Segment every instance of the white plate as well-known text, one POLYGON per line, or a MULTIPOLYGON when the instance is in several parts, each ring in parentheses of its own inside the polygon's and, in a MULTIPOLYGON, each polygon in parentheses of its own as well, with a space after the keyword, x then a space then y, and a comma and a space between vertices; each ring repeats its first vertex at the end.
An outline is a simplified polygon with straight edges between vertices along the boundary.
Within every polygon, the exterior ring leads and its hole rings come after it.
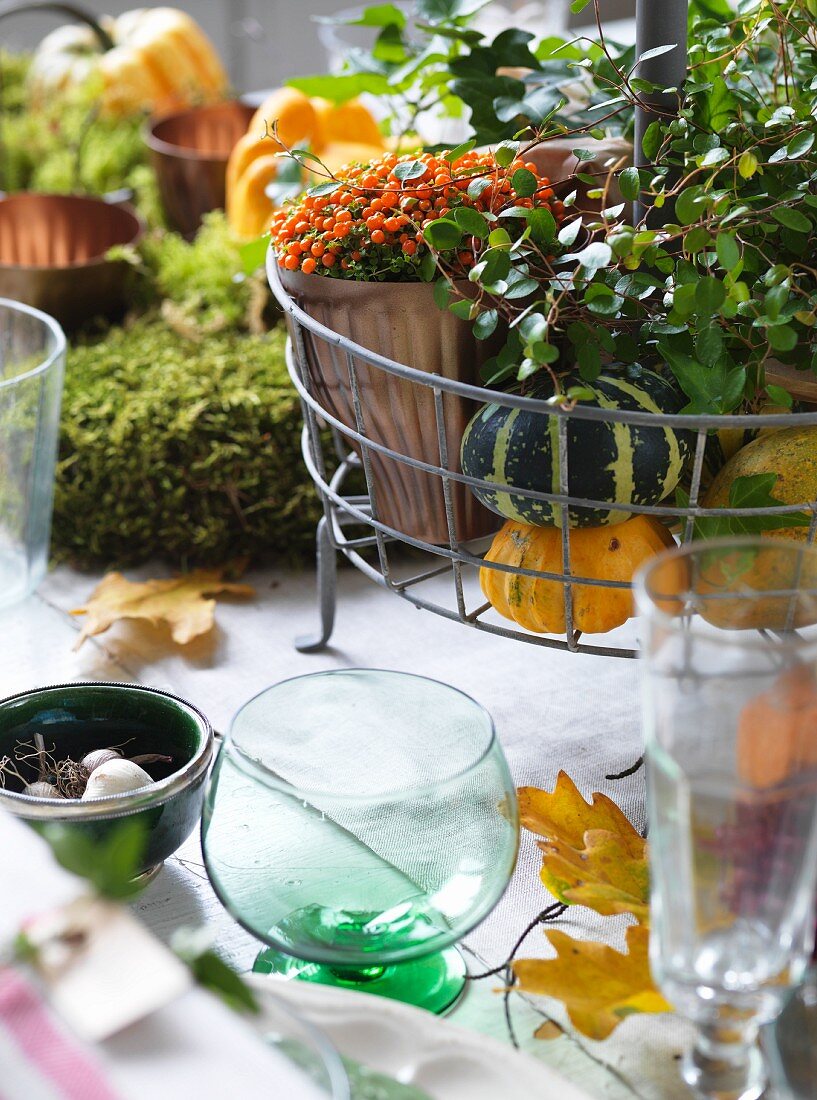
POLYGON ((283 981, 253 974, 251 982, 262 994, 265 990, 288 1003, 327 1035, 340 1053, 372 1069, 426 1092, 432 1100, 593 1100, 590 1096, 559 1074, 530 1057, 497 1040, 464 1028, 414 1007, 372 995, 297 981, 283 981))

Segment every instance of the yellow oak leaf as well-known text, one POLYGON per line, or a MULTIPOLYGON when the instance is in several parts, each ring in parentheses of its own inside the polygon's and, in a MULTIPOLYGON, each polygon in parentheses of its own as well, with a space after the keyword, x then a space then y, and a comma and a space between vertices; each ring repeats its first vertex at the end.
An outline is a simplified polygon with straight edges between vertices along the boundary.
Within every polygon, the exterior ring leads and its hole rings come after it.
POLYGON ((591 803, 585 800, 574 783, 563 770, 558 776, 555 789, 552 793, 527 786, 518 791, 521 824, 530 831, 551 840, 560 839, 577 848, 582 847, 585 831, 596 829, 625 834, 635 831, 626 816, 610 798, 600 793, 593 794, 591 803))
POLYGON ((594 1040, 604 1040, 627 1016, 637 1013, 671 1012, 672 1009, 655 986, 650 971, 648 952, 649 933, 643 926, 632 926, 626 931, 627 953, 622 953, 604 944, 577 940, 562 932, 551 930, 545 934, 556 952, 554 959, 517 960, 512 967, 522 992, 552 997, 563 1002, 571 1021, 580 1033, 594 1040))
POLYGON ((541 877, 546 888, 563 904, 579 904, 592 908, 602 916, 631 912, 645 925, 648 919, 649 877, 646 843, 617 805, 605 795, 596 792, 588 803, 573 782, 564 772, 560 772, 553 793, 526 787, 519 790, 520 814, 523 826, 545 839, 538 844, 543 853, 541 877))
POLYGON ((117 621, 124 619, 143 619, 155 625, 163 622, 169 624, 173 641, 182 645, 209 631, 214 625, 215 596, 224 593, 240 596, 251 596, 255 593, 251 586, 224 581, 224 570, 197 570, 169 579, 130 582, 119 572, 108 573, 94 591, 85 606, 72 610, 71 615, 88 615, 74 648, 78 649, 88 637, 102 633, 117 621))
POLYGON ((543 853, 541 877, 544 884, 562 903, 584 905, 605 916, 631 912, 642 923, 647 924, 649 915, 649 872, 646 841, 628 823, 629 831, 618 833, 597 829, 588 830, 584 835, 582 848, 577 848, 558 838, 540 842, 539 847, 543 853))

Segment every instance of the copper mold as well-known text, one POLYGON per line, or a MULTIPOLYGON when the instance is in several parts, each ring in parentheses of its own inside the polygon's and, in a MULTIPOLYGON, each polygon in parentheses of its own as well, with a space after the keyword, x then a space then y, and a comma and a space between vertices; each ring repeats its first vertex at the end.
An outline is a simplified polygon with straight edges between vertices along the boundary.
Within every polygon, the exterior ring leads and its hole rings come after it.
MULTIPOLYGON (((477 342, 469 324, 436 307, 431 283, 366 283, 278 270, 283 286, 301 308, 317 321, 359 345, 415 369, 478 386, 480 365, 500 349, 504 336, 477 342)), ((433 388, 400 379, 355 357, 354 362, 362 404, 365 436, 404 456, 441 466, 433 388)), ((370 449, 371 467, 378 518, 394 529, 431 544, 449 544, 442 478, 370 449)), ((346 353, 302 329, 312 390, 319 403, 349 427, 357 428, 346 353)), ((466 486, 450 481, 456 534, 460 541, 476 538, 497 530, 497 518, 482 506, 466 486)), ((449 468, 458 473, 461 438, 477 404, 448 393, 442 394, 449 468)))
POLYGON ((145 141, 150 151, 164 209, 171 225, 187 237, 192 237, 199 227, 204 213, 225 207, 226 168, 231 151, 247 130, 255 109, 240 101, 230 101, 214 105, 197 107, 150 120, 145 133, 145 141))
POLYGON ((57 195, 21 192, 0 199, 0 296, 23 302, 51 315, 68 330, 95 316, 110 317, 122 312, 126 299, 127 262, 106 260, 107 250, 116 245, 136 245, 143 234, 144 226, 134 210, 126 204, 111 204, 102 199, 75 195, 57 195))

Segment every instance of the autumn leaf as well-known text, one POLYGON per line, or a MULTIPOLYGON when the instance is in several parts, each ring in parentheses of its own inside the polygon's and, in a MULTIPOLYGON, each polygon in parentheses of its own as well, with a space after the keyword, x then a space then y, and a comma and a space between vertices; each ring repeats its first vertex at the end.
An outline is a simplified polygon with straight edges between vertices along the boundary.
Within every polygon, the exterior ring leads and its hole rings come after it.
POLYGON ((596 793, 588 804, 571 779, 561 771, 553 793, 525 787, 519 792, 522 822, 529 829, 546 838, 538 844, 543 853, 542 880, 547 889, 563 904, 584 904, 601 915, 633 913, 642 924, 648 922, 649 878, 646 843, 617 805, 605 795, 596 793))
POLYGON ((89 636, 101 634, 117 621, 124 619, 143 619, 155 625, 163 622, 168 624, 174 641, 181 646, 209 631, 214 625, 215 596, 224 593, 240 596, 254 596, 252 587, 223 580, 225 570, 196 570, 190 573, 168 579, 130 582, 119 572, 108 573, 96 588, 85 606, 71 611, 72 615, 88 615, 74 648, 78 649, 89 636))
POLYGON ((647 924, 649 912, 649 872, 645 840, 630 826, 630 832, 619 834, 603 830, 588 830, 584 836, 584 846, 578 849, 559 840, 540 842, 539 846, 543 853, 542 882, 562 903, 584 905, 605 916, 631 912, 642 923, 647 924))
POLYGON ((600 793, 593 794, 591 803, 586 802, 569 776, 563 771, 558 774, 555 790, 551 793, 531 787, 520 788, 518 792, 521 824, 531 832, 549 839, 559 838, 575 847, 582 847, 584 832, 593 829, 606 830, 615 833, 625 833, 634 829, 626 816, 610 798, 600 793))
POLYGON ((605 944, 575 940, 563 932, 552 930, 545 933, 556 952, 555 958, 540 960, 519 960, 512 965, 521 991, 556 998, 565 1004, 570 1020, 580 1033, 594 1040, 604 1040, 627 1016, 637 1013, 672 1012, 671 1007, 653 984, 648 955, 649 932, 643 926, 631 926, 626 933, 627 953, 620 952, 605 944))

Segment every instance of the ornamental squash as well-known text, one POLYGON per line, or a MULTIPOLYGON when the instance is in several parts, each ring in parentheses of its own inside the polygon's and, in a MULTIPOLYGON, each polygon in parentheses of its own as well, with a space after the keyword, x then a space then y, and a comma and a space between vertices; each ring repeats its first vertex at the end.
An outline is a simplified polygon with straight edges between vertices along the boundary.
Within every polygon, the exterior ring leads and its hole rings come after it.
MULTIPOLYGON (((689 432, 661 427, 627 425, 570 417, 567 422, 569 495, 609 503, 610 507, 570 508, 570 527, 602 526, 624 522, 631 514, 614 507, 616 503, 655 505, 669 495, 678 484, 689 456, 693 436, 689 432)), ((515 488, 559 494, 558 416, 489 404, 480 409, 468 425, 461 444, 461 468, 469 476, 496 483, 496 488, 471 488, 483 504, 505 518, 537 525, 562 525, 561 508, 508 491, 515 488)), ((684 400, 670 380, 646 369, 634 380, 620 374, 601 375, 590 387, 577 376, 563 379, 565 390, 575 384, 591 389, 593 397, 584 404, 606 409, 622 409, 664 413, 679 412, 684 400)))
MULTIPOLYGON (((736 452, 718 474, 703 500, 704 506, 708 508, 728 507, 731 486, 737 478, 775 472, 777 476, 771 495, 782 503, 808 505, 817 501, 817 426, 803 426, 775 430, 768 434, 763 434, 736 452)), ((794 526, 767 532, 774 537, 805 540, 808 533, 808 526, 794 526)))
MULTIPOLYGON (((613 528, 597 527, 572 530, 569 534, 572 573, 578 577, 629 583, 640 566, 656 554, 673 545, 675 541, 667 528, 654 517, 639 515, 613 528)), ((482 592, 501 615, 536 633, 564 634, 566 630, 563 581, 514 574, 484 566, 479 570, 482 592)), ((540 527, 508 521, 496 536, 485 560, 516 568, 559 574, 563 572, 561 531, 554 527, 540 527)), ((625 623, 635 613, 631 588, 603 588, 596 586, 572 584, 573 625, 575 629, 584 633, 604 633, 625 623)), ((683 585, 679 584, 676 591, 683 591, 683 585)))
POLYGON ((354 161, 368 161, 383 153, 384 141, 373 117, 361 102, 354 100, 338 105, 321 98, 310 98, 294 88, 285 87, 277 90, 258 108, 245 134, 234 148, 228 163, 226 186, 226 205, 228 221, 235 234, 244 238, 257 237, 268 229, 275 204, 268 191, 287 161, 280 156, 288 148, 308 146, 331 171, 337 171, 343 164, 354 161), (277 138, 271 135, 273 123, 277 125, 277 138))
POLYGON ((163 113, 221 99, 227 90, 228 79, 215 48, 195 20, 183 11, 166 7, 134 9, 114 19, 102 15, 98 20, 72 5, 55 5, 55 10, 68 11, 87 25, 61 27, 47 35, 35 52, 30 71, 32 95, 35 103, 96 78, 100 80, 101 110, 106 115, 119 117, 144 111, 163 113))

